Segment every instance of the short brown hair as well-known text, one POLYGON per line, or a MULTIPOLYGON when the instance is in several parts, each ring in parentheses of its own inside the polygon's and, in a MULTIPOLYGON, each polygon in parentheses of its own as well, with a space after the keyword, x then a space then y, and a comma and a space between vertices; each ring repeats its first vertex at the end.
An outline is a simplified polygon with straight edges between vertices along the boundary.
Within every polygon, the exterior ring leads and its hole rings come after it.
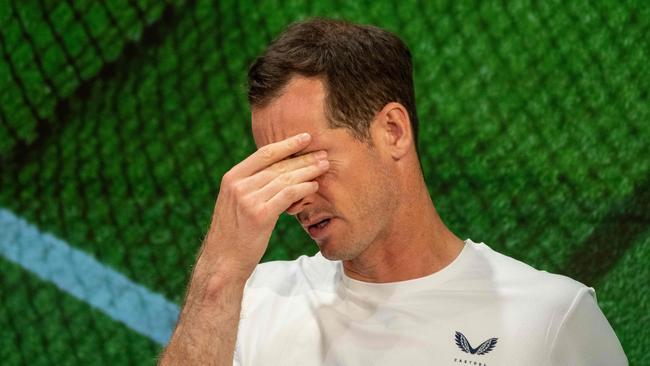
POLYGON ((370 123, 378 111, 390 102, 399 102, 408 110, 417 150, 418 124, 413 83, 411 53, 403 41, 394 34, 374 26, 352 24, 346 21, 318 18, 314 18, 289 25, 252 64, 248 73, 248 100, 252 107, 264 107, 281 94, 283 89, 294 75, 323 78, 327 92, 325 113, 331 128, 345 127, 359 140, 368 141, 370 123))

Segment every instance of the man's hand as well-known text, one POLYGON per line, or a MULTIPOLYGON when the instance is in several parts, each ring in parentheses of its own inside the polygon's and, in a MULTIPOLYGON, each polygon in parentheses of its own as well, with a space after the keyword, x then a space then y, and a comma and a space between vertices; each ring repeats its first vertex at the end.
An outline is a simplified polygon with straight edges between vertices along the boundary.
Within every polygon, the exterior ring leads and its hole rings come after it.
POLYGON ((318 190, 318 184, 313 180, 327 171, 329 167, 325 151, 320 151, 291 158, 309 145, 311 137, 306 133, 264 146, 234 167, 223 176, 210 227, 202 247, 193 272, 186 298, 176 329, 160 361, 159 365, 214 365, 232 365, 236 337, 244 285, 267 248, 270 237, 280 214, 296 202, 318 190))
POLYGON ((304 149, 309 143, 310 137, 307 133, 262 147, 223 176, 220 192, 216 203, 210 227, 202 254, 221 263, 234 273, 229 274, 248 278, 265 252, 272 232, 277 222, 279 215, 296 202, 318 190, 318 183, 313 180, 328 170, 329 163, 326 159, 326 151, 320 151, 293 158, 288 158, 304 149))

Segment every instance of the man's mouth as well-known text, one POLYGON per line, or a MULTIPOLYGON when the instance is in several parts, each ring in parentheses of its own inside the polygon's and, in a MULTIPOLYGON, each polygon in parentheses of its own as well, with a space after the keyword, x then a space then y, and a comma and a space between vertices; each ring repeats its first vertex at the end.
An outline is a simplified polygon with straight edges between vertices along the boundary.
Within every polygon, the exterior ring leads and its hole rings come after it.
POLYGON ((325 227, 330 221, 329 217, 328 219, 325 219, 315 224, 310 226, 309 228, 320 228, 318 229, 325 227))
POLYGON ((308 229, 309 234, 313 239, 317 240, 322 238, 327 234, 332 218, 328 218, 320 221, 315 224, 309 226, 308 229))

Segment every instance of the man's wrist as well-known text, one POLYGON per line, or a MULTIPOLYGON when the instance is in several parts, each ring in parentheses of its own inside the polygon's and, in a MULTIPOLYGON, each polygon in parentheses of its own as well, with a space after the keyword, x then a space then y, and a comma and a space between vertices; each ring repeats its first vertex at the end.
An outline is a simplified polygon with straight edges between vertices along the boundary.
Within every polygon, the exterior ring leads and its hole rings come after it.
POLYGON ((239 288, 243 289, 247 281, 254 269, 250 269, 228 260, 221 260, 214 263, 203 262, 199 259, 192 276, 192 281, 200 288, 204 299, 214 299, 222 293, 226 289, 235 289, 239 288))
POLYGON ((228 267, 224 266, 217 271, 216 271, 209 274, 206 279, 206 291, 210 293, 223 291, 224 288, 236 288, 240 287, 243 289, 252 272, 253 271, 245 271, 235 267, 228 267))

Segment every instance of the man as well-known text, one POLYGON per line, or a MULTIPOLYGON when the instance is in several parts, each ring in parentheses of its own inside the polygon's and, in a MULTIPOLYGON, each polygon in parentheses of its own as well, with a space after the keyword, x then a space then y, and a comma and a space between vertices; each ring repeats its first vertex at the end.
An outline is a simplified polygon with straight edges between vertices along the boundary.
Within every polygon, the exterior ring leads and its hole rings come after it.
POLYGON ((490 249, 487 245, 457 238, 442 222, 427 191, 416 149, 418 122, 415 105, 410 51, 399 38, 378 28, 330 20, 314 19, 289 26, 249 69, 249 100, 251 105, 253 137, 259 149, 224 175, 209 231, 201 248, 177 327, 159 363, 165 365, 419 365, 627 365, 627 360, 613 331, 595 302, 595 291, 569 278, 540 271, 490 249), (317 255, 284 262, 259 264, 279 215, 284 211, 294 215, 321 249, 317 255))

